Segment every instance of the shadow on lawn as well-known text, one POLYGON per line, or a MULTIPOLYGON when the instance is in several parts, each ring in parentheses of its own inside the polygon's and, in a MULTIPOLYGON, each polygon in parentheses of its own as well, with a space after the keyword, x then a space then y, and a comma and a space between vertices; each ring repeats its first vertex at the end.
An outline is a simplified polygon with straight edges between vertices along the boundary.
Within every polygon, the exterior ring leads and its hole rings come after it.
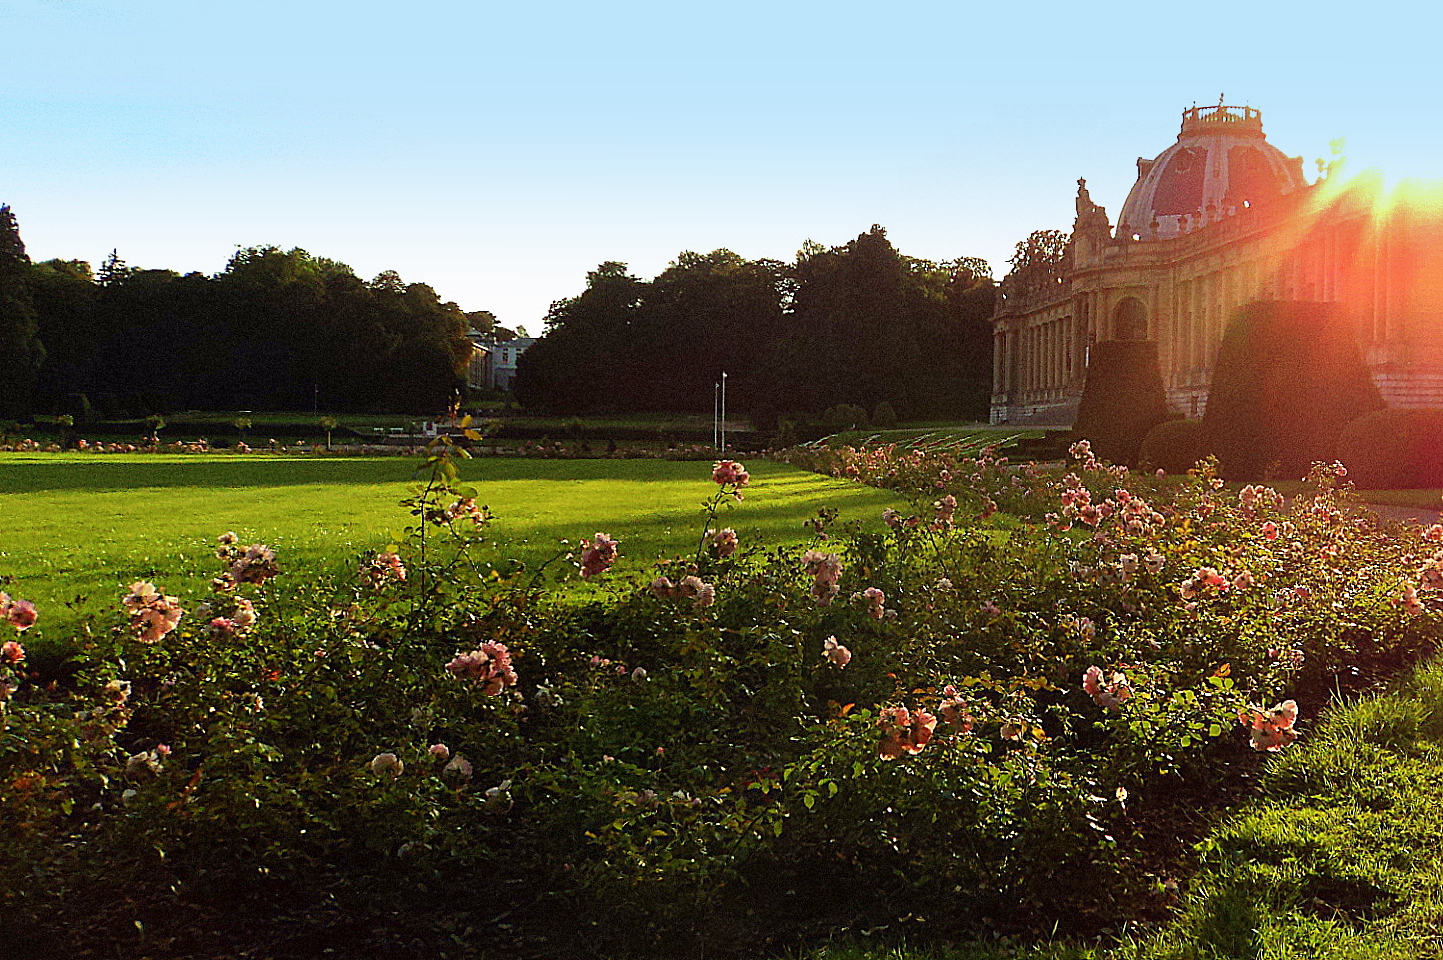
MULTIPOLYGON (((421 459, 406 457, 314 459, 282 456, 232 457, 216 458, 152 455, 92 455, 51 459, 47 454, 31 457, 0 457, 0 494, 51 491, 112 491, 151 488, 217 488, 270 487, 315 484, 378 484, 407 482, 413 478, 421 459)), ((643 483, 697 479, 698 500, 710 494, 710 463, 699 461, 596 459, 558 460, 515 458, 481 458, 460 462, 463 483, 483 484, 489 481, 546 481, 565 482, 609 480, 643 483)), ((772 485, 817 480, 815 476, 758 461, 752 469, 757 480, 772 485)))

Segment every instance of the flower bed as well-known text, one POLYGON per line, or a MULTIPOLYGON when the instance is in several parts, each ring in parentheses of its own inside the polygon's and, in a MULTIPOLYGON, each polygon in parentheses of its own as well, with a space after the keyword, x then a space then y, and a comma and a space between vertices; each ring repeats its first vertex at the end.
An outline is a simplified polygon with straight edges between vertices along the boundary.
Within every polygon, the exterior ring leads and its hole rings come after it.
MULTIPOLYGON (((21 633, 1 658, 0 799, 10 831, 0 865, 0 894, 14 923, 112 941, 118 955, 183 956, 220 946, 281 953, 307 936, 374 954, 378 940, 349 942, 359 918, 398 955, 441 955, 456 945, 532 954, 727 952, 924 917, 937 936, 962 935, 982 924, 1081 932, 1161 914, 1180 836, 1172 811, 1223 800, 1245 786, 1260 757, 1303 737, 1333 686, 1385 673, 1437 642, 1442 530, 1400 531, 1347 515, 1336 467, 1318 467, 1289 510, 1265 487, 1229 494, 1207 470, 1184 480, 1137 477, 1093 459, 1084 444, 1065 475, 942 451, 819 450, 791 455, 832 473, 908 492, 915 508, 846 528, 824 509, 802 549, 757 550, 716 522, 723 505, 744 509, 748 472, 730 460, 715 464, 697 540, 642 583, 617 583, 610 598, 578 606, 553 602, 556 582, 575 575, 602 581, 626 544, 600 531, 531 569, 507 574, 486 551, 487 516, 461 487, 444 444, 432 455, 429 481, 404 503, 413 519, 407 540, 359 558, 354 583, 313 585, 294 606, 273 603, 267 583, 285 567, 269 548, 221 539, 212 596, 180 599, 142 581, 79 635, 66 668, 43 675, 26 663, 21 633)), ((5 614, 19 631, 46 614, 6 597, 5 614)))

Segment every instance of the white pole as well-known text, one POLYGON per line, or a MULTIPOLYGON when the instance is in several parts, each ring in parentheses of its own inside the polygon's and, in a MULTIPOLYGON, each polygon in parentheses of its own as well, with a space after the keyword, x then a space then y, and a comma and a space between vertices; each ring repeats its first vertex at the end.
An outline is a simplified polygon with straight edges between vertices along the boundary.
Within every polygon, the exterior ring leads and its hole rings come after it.
POLYGON ((726 389, 727 373, 723 370, 721 383, 720 420, 721 449, 724 454, 726 450, 726 428, 725 424, 726 412, 726 389))
POLYGON ((720 414, 719 415, 720 405, 720 383, 714 383, 714 407, 713 430, 713 447, 720 450, 719 432, 720 414))

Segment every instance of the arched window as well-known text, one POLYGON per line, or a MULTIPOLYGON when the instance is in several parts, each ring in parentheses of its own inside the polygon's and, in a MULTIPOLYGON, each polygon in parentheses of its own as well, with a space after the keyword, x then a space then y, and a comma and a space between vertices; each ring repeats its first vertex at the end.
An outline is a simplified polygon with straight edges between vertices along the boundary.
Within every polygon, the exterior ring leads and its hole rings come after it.
POLYGON ((1140 301, 1133 297, 1127 297, 1117 304, 1112 317, 1112 328, 1114 340, 1144 340, 1148 338, 1147 311, 1140 301))

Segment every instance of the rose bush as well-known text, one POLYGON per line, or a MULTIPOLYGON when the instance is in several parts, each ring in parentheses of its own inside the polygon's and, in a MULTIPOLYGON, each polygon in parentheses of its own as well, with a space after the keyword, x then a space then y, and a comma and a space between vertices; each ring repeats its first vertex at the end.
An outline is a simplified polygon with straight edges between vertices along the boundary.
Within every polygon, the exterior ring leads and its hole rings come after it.
MULTIPOLYGON (((488 553, 489 512, 458 482, 444 441, 404 507, 412 518, 405 539, 357 558, 352 582, 296 585, 281 603, 284 556, 222 536, 212 596, 180 599, 143 580, 90 622, 63 669, 42 674, 14 640, 0 660, 0 799, 9 833, 0 860, 0 891, 10 918, 38 930, 86 920, 88 931, 152 931, 139 953, 181 955, 241 937, 259 951, 300 930, 335 930, 403 902, 411 913, 390 928, 432 950, 463 928, 476 948, 575 929, 572 951, 674 951, 716 934, 708 918, 761 917, 729 935, 759 944, 780 925, 798 935, 913 916, 956 931, 984 917, 1081 929, 1105 916, 1145 914, 1168 804, 1204 797, 1306 732, 1332 687, 1384 673, 1438 640, 1440 536, 1386 528, 1351 511, 1336 465, 1317 467, 1308 492, 1288 504, 1265 488, 1225 489, 1205 464, 1189 479, 1138 477, 1096 460, 1082 443, 1066 471, 890 448, 794 452, 791 459, 908 494, 914 509, 841 529, 827 510, 809 523, 809 543, 763 552, 715 521, 750 482, 742 464, 716 463, 695 549, 661 562, 646 584, 611 582, 619 542, 599 532, 528 570, 488 553), (578 600, 557 587, 580 576, 612 586, 600 599, 578 600)), ((38 613, 6 598, 10 628, 27 629, 38 613)))

